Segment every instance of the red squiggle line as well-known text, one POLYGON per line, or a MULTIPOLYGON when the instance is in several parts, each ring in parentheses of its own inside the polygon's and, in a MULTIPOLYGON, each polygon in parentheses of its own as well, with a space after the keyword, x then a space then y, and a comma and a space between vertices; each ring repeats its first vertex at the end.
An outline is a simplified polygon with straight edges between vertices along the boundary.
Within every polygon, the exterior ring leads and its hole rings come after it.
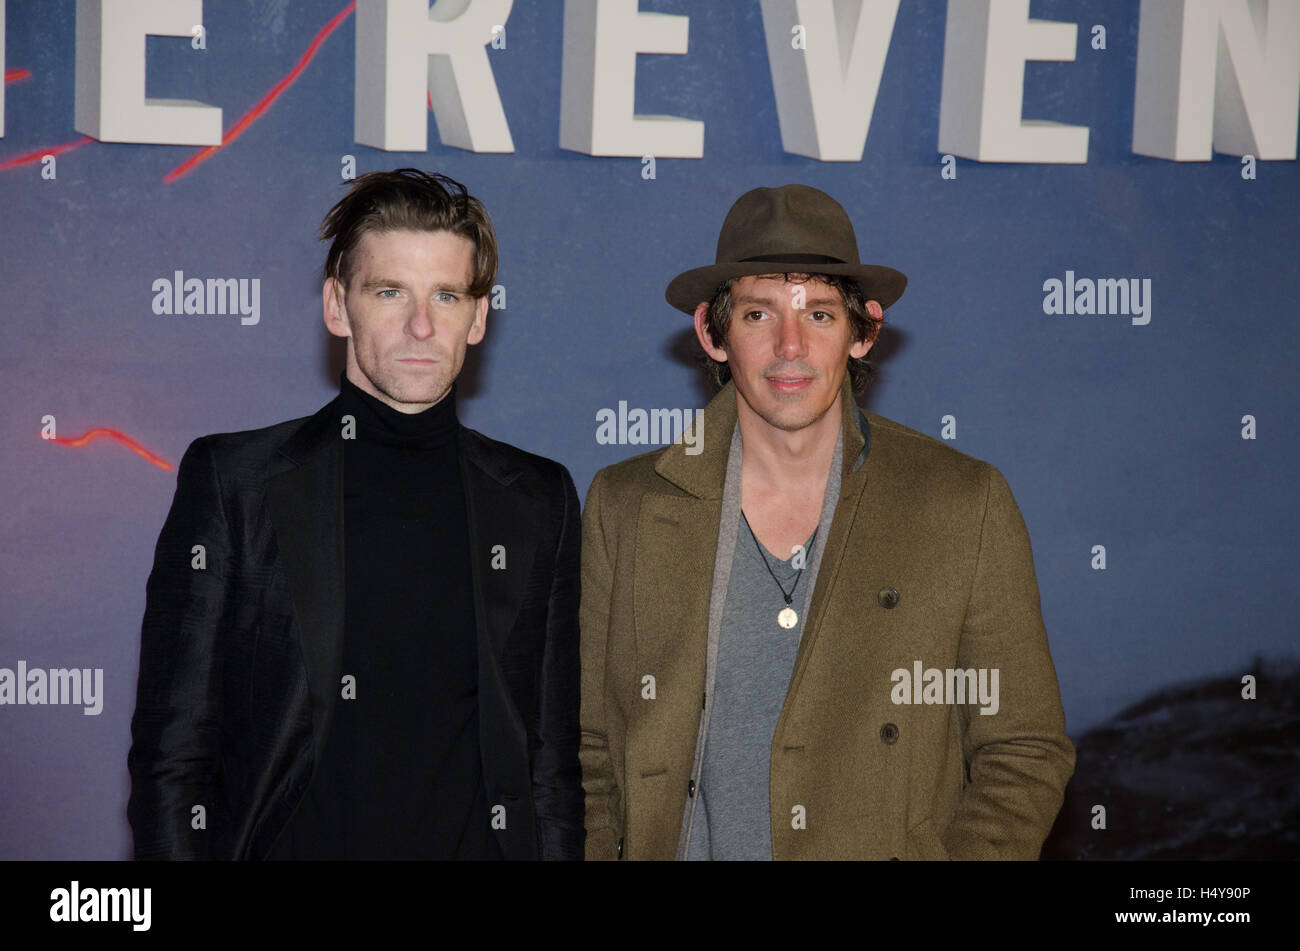
MULTIPOLYGON (((0 172, 41 160, 45 155, 57 155, 83 145, 92 140, 85 136, 81 138, 61 145, 44 148, 20 155, 0 163, 0 172)), ((5 71, 4 76, 4 82, 8 83, 28 79, 32 75, 30 70, 22 68, 5 71)))
POLYGON ((60 145, 43 148, 12 158, 0 164, 0 171, 4 171, 40 160, 46 155, 58 155, 96 140, 83 136, 82 138, 60 145))
POLYGON ((168 173, 163 180, 163 184, 169 184, 184 176, 237 138, 263 114, 284 91, 297 80, 324 41, 355 9, 357 0, 353 1, 323 26, 292 70, 281 80, 225 134, 220 145, 206 147, 168 173))
POLYGON ((107 428, 95 428, 79 437, 69 439, 56 437, 46 439, 48 441, 73 448, 80 448, 96 438, 105 437, 113 439, 164 471, 172 471, 173 467, 167 462, 118 430, 107 428))

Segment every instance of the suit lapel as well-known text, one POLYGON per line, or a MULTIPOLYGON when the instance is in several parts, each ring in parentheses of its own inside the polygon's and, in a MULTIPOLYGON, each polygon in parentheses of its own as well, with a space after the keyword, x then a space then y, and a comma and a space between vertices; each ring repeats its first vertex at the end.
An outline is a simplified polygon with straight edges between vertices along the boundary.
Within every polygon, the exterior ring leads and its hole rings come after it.
POLYGON ((462 482, 465 497, 477 641, 479 724, 481 756, 490 801, 504 804, 511 817, 499 841, 506 859, 529 859, 537 857, 527 728, 511 685, 527 693, 519 678, 535 676, 535 669, 527 660, 527 649, 512 651, 511 637, 527 588, 542 531, 538 515, 529 505, 526 496, 513 486, 523 471, 491 441, 462 426, 459 441, 462 482))
POLYGON ((542 533, 538 514, 528 505, 525 496, 510 487, 523 471, 492 449, 491 444, 476 432, 462 427, 460 437, 461 471, 466 502, 477 631, 483 644, 489 648, 491 656, 500 662, 521 605, 536 554, 537 541, 542 533))
POLYGON ((337 690, 343 639, 344 611, 344 565, 341 425, 337 398, 317 413, 280 449, 268 477, 267 497, 272 527, 295 608, 296 625, 309 685, 314 745, 319 762, 337 690))

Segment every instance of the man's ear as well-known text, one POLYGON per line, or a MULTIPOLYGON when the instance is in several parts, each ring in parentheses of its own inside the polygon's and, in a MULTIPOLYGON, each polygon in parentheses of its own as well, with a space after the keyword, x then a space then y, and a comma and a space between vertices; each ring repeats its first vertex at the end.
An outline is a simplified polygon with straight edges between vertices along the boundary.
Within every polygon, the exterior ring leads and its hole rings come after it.
POLYGON ((725 349, 715 346, 708 332, 706 324, 709 308, 709 302, 701 302, 697 307, 694 313, 694 326, 696 334, 701 346, 709 357, 717 361, 724 362, 728 359, 725 349))
POLYGON ((866 356, 873 346, 878 337, 883 320, 883 309, 877 301, 869 299, 866 303, 866 309, 868 317, 874 326, 874 332, 870 339, 856 341, 852 345, 848 354, 855 359, 860 359, 866 356))
POLYGON ((327 329, 332 335, 345 338, 350 336, 350 328, 346 309, 345 294, 342 284, 336 278, 326 278, 322 288, 323 318, 327 329))
POLYGON ((467 344, 474 345, 480 343, 484 338, 486 330, 486 321, 489 308, 489 297, 486 295, 476 300, 476 312, 467 337, 467 344))

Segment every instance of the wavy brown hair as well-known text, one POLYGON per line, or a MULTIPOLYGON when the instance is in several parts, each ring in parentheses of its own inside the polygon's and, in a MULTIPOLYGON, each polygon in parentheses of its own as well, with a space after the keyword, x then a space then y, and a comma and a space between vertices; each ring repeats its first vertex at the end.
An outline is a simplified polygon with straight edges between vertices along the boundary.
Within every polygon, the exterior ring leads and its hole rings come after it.
POLYGON ((410 168, 396 170, 371 172, 357 178, 346 195, 327 213, 320 227, 320 240, 332 240, 323 271, 323 277, 338 279, 345 289, 352 273, 351 255, 364 233, 406 230, 424 232, 446 231, 468 238, 474 246, 473 273, 469 293, 477 299, 491 292, 498 265, 498 245, 492 222, 483 204, 468 193, 462 184, 446 176, 410 168))

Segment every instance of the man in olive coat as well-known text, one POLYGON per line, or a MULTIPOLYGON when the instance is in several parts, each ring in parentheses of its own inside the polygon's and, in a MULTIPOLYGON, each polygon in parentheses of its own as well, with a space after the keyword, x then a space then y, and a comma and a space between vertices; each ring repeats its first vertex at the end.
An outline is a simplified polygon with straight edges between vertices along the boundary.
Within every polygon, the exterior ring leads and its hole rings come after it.
POLYGON ((669 284, 668 302, 694 317, 696 333, 723 387, 706 409, 694 439, 605 468, 593 480, 585 508, 582 562, 582 757, 588 859, 1035 859, 1060 807, 1074 761, 1042 619, 1028 533, 1006 482, 996 469, 909 428, 858 409, 852 397, 887 307, 900 297, 907 279, 892 268, 860 264, 856 236, 844 208, 816 188, 795 185, 750 191, 734 204, 721 231, 715 264, 687 271, 669 284))

